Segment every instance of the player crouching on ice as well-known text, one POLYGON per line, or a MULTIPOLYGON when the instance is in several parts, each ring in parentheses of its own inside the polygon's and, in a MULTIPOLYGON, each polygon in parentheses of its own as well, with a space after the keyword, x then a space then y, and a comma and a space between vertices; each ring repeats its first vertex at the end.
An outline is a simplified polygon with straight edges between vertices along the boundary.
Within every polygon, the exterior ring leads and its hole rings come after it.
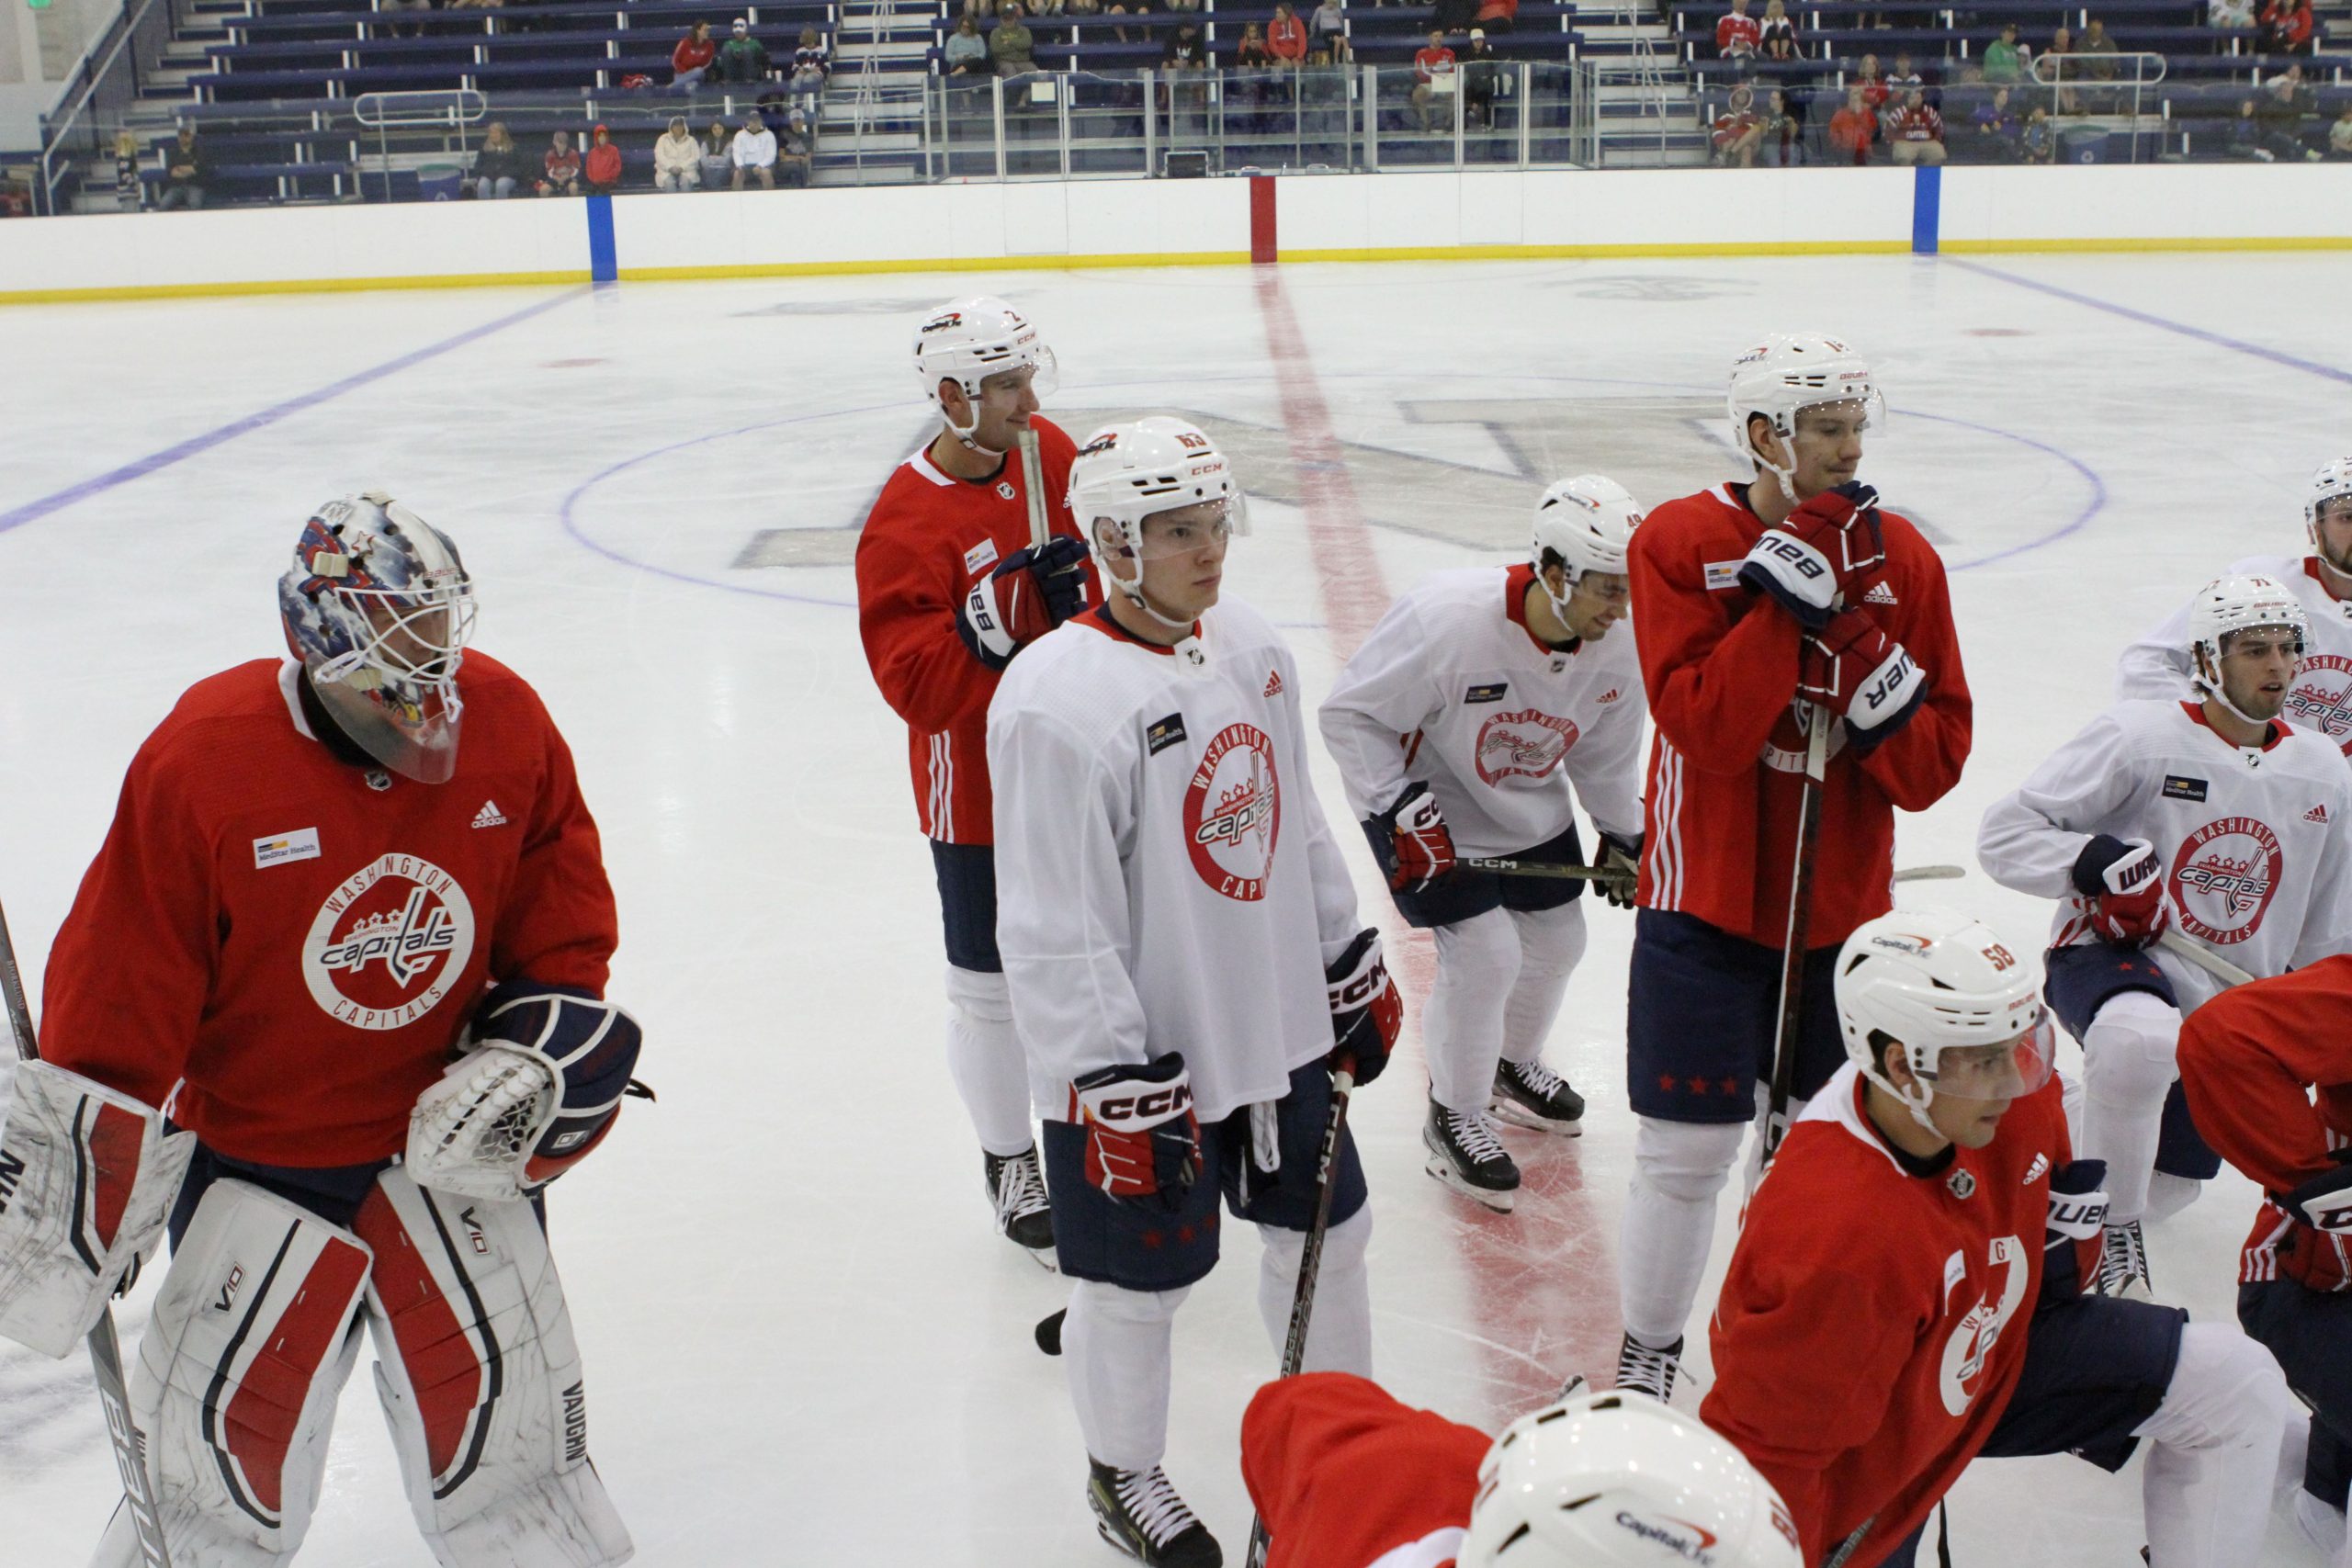
MULTIPOLYGON (((67 1353, 168 1223, 174 1255, 129 1385, 174 1568, 273 1568, 293 1561, 320 1497, 334 1410, 367 1332, 376 1340, 377 1382, 418 1525, 442 1568, 599 1568, 628 1560, 633 1548, 588 1458, 580 1357, 535 1204, 544 1186, 600 1143, 616 1115, 639 1046, 637 1024, 599 998, 616 939, 615 905, 569 751, 536 693, 510 670, 464 649, 474 619, 471 581, 448 537, 384 494, 324 505, 306 526, 278 594, 291 660, 247 662, 194 685, 132 760, 114 822, 50 953, 42 1058, 20 1065, 0 1138, 0 1168, 21 1168, 0 1221, 0 1334, 56 1357, 67 1353), (124 964, 122 932, 142 932, 138 963, 124 964)), ((93 1560, 101 1568, 152 1562, 126 1504, 93 1560)))
POLYGON ((1584 1393, 1523 1416, 1496 1438, 1428 1411, 1405 1406, 1370 1381, 1340 1372, 1284 1378, 1260 1390, 1242 1419, 1243 1476, 1269 1531, 1268 1568, 1801 1568, 1794 1529, 1782 1502, 1740 1451, 1694 1418, 1634 1392, 1584 1393))
POLYGON ((1540 1056, 1586 942, 1579 879, 1507 876, 1457 864, 1457 857, 1504 857, 1558 866, 1585 861, 1574 813, 1579 798, 1600 830, 1604 896, 1630 909, 1641 842, 1638 758, 1646 711, 1631 628, 1616 631, 1629 601, 1626 550, 1641 515, 1631 495, 1609 479, 1589 475, 1554 483, 1536 506, 1530 556, 1521 564, 1443 571, 1401 594, 1342 671, 1319 714, 1324 738, 1407 921, 1434 931, 1439 971, 1422 1022, 1432 1089, 1425 1134, 1430 1175, 1498 1212, 1512 1208, 1521 1175, 1487 1121, 1487 1109, 1525 1126, 1575 1135, 1585 1102, 1540 1056))
POLYGON ((2233 1325, 2190 1322, 2175 1307, 2079 1292, 2104 1213, 2099 1162, 2072 1158, 2038 967, 1970 918, 1924 909, 1880 915, 1854 931, 1838 957, 1834 997, 1849 1060, 1813 1100, 1753 1196, 1711 1329, 1716 1381, 1701 1416, 1747 1453, 1789 1504, 1810 1564, 1910 1564, 1927 1516, 1973 1458, 2074 1452, 2113 1471, 2147 1438, 2143 1505, 2153 1568, 2225 1568, 2258 1561, 2292 1402, 2272 1356, 2233 1325))
MULTIPOLYGON (((1219 1198, 1263 1238, 1259 1304, 1274 1347, 1283 1347, 1306 1235, 1317 1208, 1318 1162, 1340 1065, 1368 1083, 1386 1062, 1402 1011, 1374 931, 1360 926, 1351 876, 1310 785, 1299 676, 1290 649, 1262 616, 1220 593, 1228 540, 1246 514, 1229 464, 1197 428, 1155 416, 1099 430, 1080 447, 1070 472, 1069 502, 1103 570, 1105 602, 1039 637, 1011 663, 991 702, 988 728, 999 880, 998 938, 1043 1133, 1059 1268, 1075 1281, 1062 1337, 1070 1389, 1091 1465, 1087 1494, 1105 1540, 1146 1564, 1216 1568, 1223 1552, 1164 1476, 1173 1314, 1219 1257, 1219 1198)), ((1328 1178, 1334 1184, 1305 1366, 1368 1373, 1371 1349, 1365 1179, 1351 1139, 1342 1137, 1328 1178)))

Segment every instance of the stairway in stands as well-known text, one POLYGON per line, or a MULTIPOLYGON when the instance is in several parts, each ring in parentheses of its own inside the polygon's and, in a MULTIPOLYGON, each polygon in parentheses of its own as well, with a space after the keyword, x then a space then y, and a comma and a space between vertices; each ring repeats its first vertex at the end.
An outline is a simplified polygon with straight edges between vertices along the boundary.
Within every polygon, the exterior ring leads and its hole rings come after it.
MULTIPOLYGON (((193 0, 186 8, 187 20, 175 27, 154 66, 140 73, 138 97, 119 113, 119 122, 137 135, 143 149, 174 130, 180 112, 193 105, 196 97, 188 79, 210 69, 206 49, 228 43, 227 17, 247 14, 253 8, 249 0, 193 0)), ((72 211, 119 211, 110 153, 86 160, 78 171, 82 179, 72 198, 72 211)))
POLYGON ((925 178, 922 132, 929 53, 940 18, 936 6, 910 0, 842 0, 832 43, 833 65, 811 177, 819 185, 914 182, 925 178))
POLYGON ((1711 145, 1692 76, 1679 55, 1668 24, 1651 0, 1578 0, 1575 26, 1580 39, 1580 58, 1599 68, 1599 127, 1601 166, 1704 165, 1709 160, 1711 145))

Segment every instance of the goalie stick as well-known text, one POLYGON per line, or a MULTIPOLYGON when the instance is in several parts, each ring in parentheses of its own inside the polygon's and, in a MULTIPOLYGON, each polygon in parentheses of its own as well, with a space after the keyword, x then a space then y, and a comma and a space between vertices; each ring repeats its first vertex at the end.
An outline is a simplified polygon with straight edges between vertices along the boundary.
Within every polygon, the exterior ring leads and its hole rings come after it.
MULTIPOLYGON (((147 1568, 170 1568, 170 1560, 145 1459, 146 1440, 133 1420, 111 1308, 106 1305, 86 1337, 111 1448, 114 1452, 142 1563, 147 1568)), ((0 1000, 4 1000, 15 1047, 20 1060, 38 1059, 38 1043, 22 979, 6 922, 5 910, 0 910, 0 1000)))

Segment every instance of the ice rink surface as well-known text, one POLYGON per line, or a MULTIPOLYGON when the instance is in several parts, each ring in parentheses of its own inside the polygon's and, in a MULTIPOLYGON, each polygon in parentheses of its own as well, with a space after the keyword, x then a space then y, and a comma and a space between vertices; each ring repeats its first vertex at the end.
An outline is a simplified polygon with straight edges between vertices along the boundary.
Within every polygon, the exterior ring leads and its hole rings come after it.
MULTIPOLYGON (((1028 309, 1059 353, 1063 382, 1047 412, 1074 429, 1112 412, 1182 411, 1230 443, 1258 502, 1227 585, 1290 629, 1314 698, 1394 590, 1437 568, 1513 558, 1544 482, 1599 468, 1652 503, 1734 476, 1720 391, 1729 357, 1765 330, 1829 330, 1874 357, 1894 413, 1862 468, 1944 551, 1977 707, 1976 750, 1956 791, 1899 829, 1898 863, 1967 862, 1981 810, 2105 703, 2120 648, 2240 554, 2302 550, 2298 489, 2313 466, 2351 447, 2352 320, 2340 259, 2212 257, 1628 261, 973 275, 187 301, 9 310, 0 392, 0 891, 32 979, 107 821, 128 757, 187 684, 279 646, 272 585, 310 509, 344 491, 384 486, 458 537, 481 586, 480 646, 536 682, 571 741, 619 895, 624 936, 611 990, 646 1026, 645 1076, 661 1092, 552 1195, 551 1226, 589 1375, 594 1453, 649 1566, 1109 1564, 1080 1497, 1084 1460, 1058 1369, 1030 1340, 1063 1290, 991 1231, 973 1139, 944 1068, 938 909, 908 786, 902 728, 870 684, 855 635, 849 550, 873 492, 927 432, 907 344, 929 304, 988 288, 1028 309)), ((1548 1053, 1591 1101, 1581 1140, 1506 1134, 1529 1179, 1516 1215, 1476 1211, 1422 1174, 1418 1048, 1359 1098, 1353 1119, 1372 1182, 1377 1371, 1401 1397, 1493 1429, 1582 1370, 1605 1381, 1617 1339, 1614 1257, 1631 1140, 1622 1060, 1628 916, 1594 906, 1591 943, 1548 1053)), ((0 1554, 12 1568, 80 1564, 116 1492, 85 1365, 0 1350, 0 1554)), ((1226 1260, 1180 1314, 1170 1472, 1238 1562, 1250 1516, 1236 1463, 1239 1411, 1276 1364, 1255 1312, 1256 1238, 1232 1228, 1226 1260)), ((1952 1496, 1951 1539, 1963 1568, 2136 1568, 2140 1479, 2058 1458, 1979 1463, 1952 1496)), ((325 1502, 301 1562, 326 1568, 424 1564, 364 1371, 346 1391, 325 1502)), ((2149 1237, 2161 1297, 2227 1319, 2253 1189, 2233 1174, 2149 1237)), ((1905 894, 1962 907, 2038 946, 2049 910, 1975 875, 1905 894)), ((2316 1563, 2281 1514, 2261 1562, 2316 1563)), ((1417 1002, 1431 962, 1424 942, 1396 959, 1417 1002)), ((1394 918, 1357 843, 1365 914, 1394 918)), ((1721 1217, 1708 1303, 1733 1240, 1736 1193, 1721 1217)), ((120 1314, 128 1338, 144 1323, 154 1271, 120 1314)), ((1346 809, 1328 766, 1315 781, 1329 811, 1346 809)))

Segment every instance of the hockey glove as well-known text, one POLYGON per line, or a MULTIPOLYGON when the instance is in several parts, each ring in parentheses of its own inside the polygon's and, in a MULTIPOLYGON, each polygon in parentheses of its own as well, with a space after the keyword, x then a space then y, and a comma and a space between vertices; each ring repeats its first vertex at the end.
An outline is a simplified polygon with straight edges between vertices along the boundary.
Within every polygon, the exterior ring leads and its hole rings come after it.
POLYGON ((2109 1203, 2104 1187, 2105 1161, 2079 1158, 2052 1172, 2045 1235, 2045 1260, 2040 1303, 2045 1305, 2079 1296, 2085 1281, 2095 1277, 2109 1203))
POLYGON ((1003 670, 1015 651, 1080 612, 1087 603, 1084 567, 1088 552, 1083 541, 1066 536, 1054 536, 1041 548, 1024 547, 1005 558, 989 578, 972 584, 958 612, 957 628, 968 649, 989 669, 1003 670))
POLYGON ((2277 1200, 2296 1220, 2315 1230, 2339 1236, 2352 1234, 2352 1148, 2335 1150, 2333 1156, 2339 1162, 2336 1169, 2303 1183, 2277 1200))
POLYGON ((1071 1083, 1071 1120, 1086 1129, 1085 1179, 1091 1185, 1114 1199, 1173 1210, 1198 1178, 1200 1134, 1186 1067, 1181 1053, 1171 1053, 1147 1066, 1114 1066, 1090 1072, 1071 1083))
POLYGON ((1402 999, 1386 968, 1377 931, 1368 928, 1358 934, 1338 959, 1327 966, 1327 989, 1335 1043, 1329 1060, 1334 1068, 1349 1067, 1358 1087, 1368 1084, 1382 1073, 1402 1029, 1402 999))
POLYGON ((2124 840, 2104 834, 2095 836, 2078 855, 2070 875, 2075 886, 2087 898, 2089 918, 2100 940, 2122 946, 2143 947, 2155 940, 2172 923, 2173 910, 2163 874, 2162 862, 2149 840, 2138 839, 2124 840))
POLYGON ((1865 611, 1839 610, 1817 636, 1807 639, 1798 693, 1845 719, 1853 750, 1858 756, 1866 754, 1906 724, 1927 697, 1929 679, 1901 644, 1890 639, 1865 611))
POLYGON ((1391 807, 1373 821, 1388 835, 1391 850, 1388 880, 1393 892, 1419 894, 1453 869, 1457 855, 1441 807, 1425 782, 1412 782, 1391 807))
POLYGON ((1600 867, 1607 874, 1594 878, 1594 885, 1611 906, 1624 910, 1634 908, 1643 836, 1637 833, 1627 840, 1603 831, 1600 836, 1601 856, 1600 867))
POLYGON ((1767 594, 1810 631, 1822 629, 1845 597, 1884 561, 1883 536, 1875 491, 1864 483, 1849 482, 1804 501, 1782 524, 1766 530, 1751 547, 1736 576, 1743 586, 1767 594))

